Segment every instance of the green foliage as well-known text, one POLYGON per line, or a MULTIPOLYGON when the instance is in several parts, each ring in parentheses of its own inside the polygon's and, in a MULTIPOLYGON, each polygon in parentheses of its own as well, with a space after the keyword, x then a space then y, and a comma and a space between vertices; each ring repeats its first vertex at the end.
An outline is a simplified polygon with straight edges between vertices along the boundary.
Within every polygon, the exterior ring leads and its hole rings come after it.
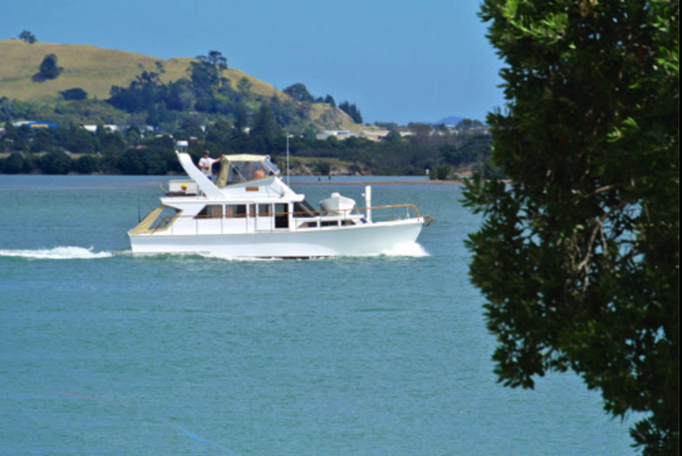
POLYGON ((327 94, 323 100, 324 103, 328 104, 333 107, 336 107, 336 103, 334 99, 331 95, 327 94))
POLYGON ((88 95, 86 91, 80 88, 74 88, 59 92, 65 100, 83 100, 87 99, 88 95))
POLYGON ((219 87, 220 81, 219 68, 207 61, 200 61, 198 62, 191 62, 191 80, 193 88, 198 94, 208 96, 213 94, 213 91, 219 87))
POLYGON ((91 155, 84 155, 79 158, 74 164, 75 170, 80 174, 92 174, 99 170, 100 160, 91 155))
POLYGON ((77 126, 72 126, 68 141, 66 145, 69 151, 75 153, 92 153, 95 149, 95 144, 94 139, 88 131, 81 127, 77 126))
POLYGON ((452 172, 452 169, 447 165, 440 165, 435 169, 429 170, 429 180, 444 180, 448 178, 452 172))
POLYGON ((16 152, 12 152, 6 159, 0 160, 0 172, 7 174, 20 174, 26 172, 26 166, 25 168, 26 161, 22 153, 16 152))
POLYGON ((594 0, 538 2, 523 0, 484 0, 480 16, 491 23, 488 36, 507 66, 501 72, 508 109, 487 117, 494 135, 492 165, 502 166, 513 184, 476 177, 466 188, 466 204, 486 217, 481 229, 470 236, 467 245, 474 255, 470 270, 473 283, 486 295, 486 323, 499 342, 494 355, 496 373, 505 386, 533 388, 536 375, 571 369, 581 375, 589 388, 601 390, 606 410, 617 417, 632 411, 647 414, 630 432, 646 455, 678 454, 679 323, 679 87, 679 6, 677 0, 598 2, 594 0))
POLYGON ((441 147, 440 151, 441 155, 446 162, 453 166, 459 166, 472 163, 483 162, 487 160, 490 154, 491 148, 491 136, 478 133, 475 133, 467 136, 463 136, 461 140, 453 144, 446 144, 441 147))
POLYGON ((166 92, 166 86, 160 81, 159 74, 154 72, 149 72, 145 70, 133 81, 129 85, 128 89, 117 86, 112 86, 110 93, 111 97, 107 101, 114 106, 129 113, 148 111, 154 108, 156 104, 161 102, 166 92))
POLYGON ((30 141, 30 137, 26 133, 31 131, 28 129, 16 129, 10 122, 6 122, 5 127, 5 133, 1 138, 0 146, 2 146, 1 151, 20 152, 27 152, 29 149, 28 141, 30 141))
MULTIPOLYGON (((204 134, 197 118, 183 119, 172 136, 143 135, 134 127, 125 132, 110 131, 101 125, 92 133, 79 126, 63 127, 55 129, 33 129, 27 126, 16 128, 10 123, 6 124, 6 134, 0 138, 0 151, 15 152, 8 163, 9 157, 0 163, 0 172, 25 173, 33 170, 32 154, 16 153, 32 151, 36 154, 46 151, 67 151, 84 156, 77 159, 70 170, 85 174, 96 172, 136 174, 183 172, 173 151, 177 139, 190 140, 190 152, 199 154, 208 149, 214 155, 236 153, 263 153, 281 157, 286 149, 285 133, 276 121, 270 104, 262 104, 250 133, 244 132, 245 110, 237 119, 234 126, 228 121, 223 119, 208 125, 204 134), (153 160, 145 160, 143 156, 152 153, 156 154, 153 160)), ((322 168, 311 168, 324 171, 330 162, 351 164, 356 172, 389 175, 424 175, 425 169, 433 170, 433 178, 446 179, 451 172, 451 166, 444 161, 442 153, 439 163, 439 151, 454 147, 455 135, 433 134, 433 129, 425 129, 412 137, 402 138, 395 130, 388 141, 374 142, 357 136, 342 141, 333 136, 325 140, 317 140, 314 127, 308 126, 302 134, 290 137, 290 154, 309 159, 308 163, 325 163, 322 168), (442 164, 439 177, 437 169, 442 164)), ((468 143, 466 131, 455 136, 457 141, 468 143)))
POLYGON ((72 169, 72 160, 69 155, 62 151, 56 151, 44 154, 39 160, 38 164, 41 170, 46 174, 66 174, 72 169))
POLYGON ((54 143, 54 138, 50 132, 46 129, 39 129, 35 134, 30 146, 30 152, 38 152, 51 151, 54 143))
POLYGON ((27 43, 32 44, 37 42, 36 36, 31 32, 26 30, 25 30, 20 33, 19 38, 21 40, 27 43))
POLYGON ((58 66, 58 57, 54 54, 49 54, 44 57, 42 62, 39 67, 39 72, 32 78, 38 82, 58 78, 63 71, 62 67, 58 66))
POLYGON ((505 172, 502 166, 495 165, 490 158, 486 160, 475 164, 473 168, 473 172, 479 176, 484 179, 504 179, 507 177, 505 172))
POLYGON ((121 156, 118 162, 118 167, 123 174, 132 175, 154 175, 165 174, 167 171, 166 163, 162 160, 157 152, 152 150, 145 150, 129 149, 121 156))
POLYGON ((269 105, 264 103, 261 107, 257 115, 252 129, 250 135, 252 138, 255 148, 254 150, 258 153, 270 154, 278 150, 283 150, 278 145, 283 137, 283 133, 281 128, 274 120, 272 109, 269 105))
POLYGON ((102 126, 99 125, 95 136, 95 146, 96 150, 106 154, 115 153, 119 151, 124 150, 127 146, 126 142, 122 134, 118 131, 111 132, 102 126))
POLYGON ((221 52, 213 50, 210 50, 208 56, 197 56, 197 58, 200 62, 205 63, 211 66, 215 67, 220 70, 228 69, 227 62, 227 58, 223 56, 221 52))
POLYGON ((240 93, 248 93, 251 89, 253 85, 252 84, 248 78, 244 77, 240 78, 240 79, 237 84, 237 88, 240 93))
POLYGON ((234 134, 231 124, 226 120, 220 120, 208 128, 206 135, 206 141, 215 144, 219 148, 223 150, 228 150, 234 134))
POLYGON ((237 105, 252 87, 247 77, 238 82, 239 92, 235 91, 228 80, 221 77, 221 71, 227 68, 226 59, 216 51, 211 51, 208 57, 199 55, 198 60, 190 63, 189 79, 183 78, 164 84, 160 78, 160 72, 156 72, 144 70, 128 87, 112 86, 107 103, 130 114, 147 113, 145 123, 158 127, 166 123, 175 123, 182 113, 194 111, 207 115, 236 115, 237 105))
POLYGON ((340 103, 338 107, 352 118, 355 123, 361 124, 363 123, 363 119, 360 111, 354 103, 352 104, 347 101, 343 101, 345 102, 340 103))
POLYGON ((303 102, 313 102, 314 98, 309 92, 305 85, 301 83, 296 83, 284 89, 283 92, 291 97, 295 100, 303 102))

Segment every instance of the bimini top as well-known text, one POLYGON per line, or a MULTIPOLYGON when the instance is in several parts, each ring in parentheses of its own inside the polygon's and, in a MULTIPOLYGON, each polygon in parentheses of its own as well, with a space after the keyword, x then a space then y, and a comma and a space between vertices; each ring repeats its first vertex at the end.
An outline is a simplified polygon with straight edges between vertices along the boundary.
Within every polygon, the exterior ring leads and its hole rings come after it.
POLYGON ((223 155, 220 161, 220 170, 217 176, 216 185, 219 189, 227 186, 251 180, 255 180, 279 175, 281 171, 270 161, 270 157, 266 155, 237 154, 239 155, 223 155))

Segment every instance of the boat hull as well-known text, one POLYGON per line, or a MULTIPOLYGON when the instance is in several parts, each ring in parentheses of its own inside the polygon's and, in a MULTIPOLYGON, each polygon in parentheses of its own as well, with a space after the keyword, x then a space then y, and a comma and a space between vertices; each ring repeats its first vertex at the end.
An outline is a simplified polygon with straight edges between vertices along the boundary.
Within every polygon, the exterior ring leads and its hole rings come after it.
POLYGON ((265 258, 301 258, 378 255, 392 250, 401 245, 414 244, 425 221, 421 218, 396 221, 334 228, 290 231, 286 230, 276 230, 264 232, 253 232, 240 234, 188 235, 157 233, 129 234, 132 252, 136 254, 184 254, 191 253, 230 257, 265 258))

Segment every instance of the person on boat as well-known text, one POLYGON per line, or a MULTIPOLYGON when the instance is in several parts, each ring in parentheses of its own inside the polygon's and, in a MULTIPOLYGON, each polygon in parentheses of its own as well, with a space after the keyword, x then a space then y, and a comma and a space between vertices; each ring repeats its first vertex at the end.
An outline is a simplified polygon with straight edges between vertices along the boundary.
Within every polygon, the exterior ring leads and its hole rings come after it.
POLYGON ((212 167, 214 163, 219 160, 211 158, 207 150, 204 154, 203 158, 200 159, 199 164, 200 169, 206 177, 210 180, 212 176, 212 167))
POLYGON ((257 168, 251 173, 251 179, 255 180, 257 179, 261 179, 266 177, 266 175, 263 169, 257 168))

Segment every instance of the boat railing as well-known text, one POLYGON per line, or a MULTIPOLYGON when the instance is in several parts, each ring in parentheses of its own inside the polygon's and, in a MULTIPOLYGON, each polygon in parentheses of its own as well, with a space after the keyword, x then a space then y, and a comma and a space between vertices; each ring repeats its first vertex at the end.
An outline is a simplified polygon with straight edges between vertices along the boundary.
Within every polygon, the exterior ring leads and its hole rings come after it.
POLYGON ((312 217, 337 217, 346 218, 359 216, 363 213, 367 214, 368 212, 372 214, 372 221, 389 221, 402 219, 417 218, 421 217, 420 212, 414 204, 399 204, 395 205, 391 205, 375 206, 367 208, 363 207, 343 210, 344 209, 337 209, 326 211, 322 210, 318 211, 303 211, 279 212, 275 215, 287 215, 292 214, 295 218, 312 217))
POLYGON ((420 212, 414 204, 398 204, 396 205, 389 205, 375 206, 367 208, 357 208, 355 211, 367 213, 371 213, 372 222, 386 221, 390 221, 402 219, 417 218, 421 217, 420 212))
POLYGON ((283 229, 299 230, 322 229, 333 227, 354 225, 357 220, 359 224, 388 222, 422 217, 414 204, 397 204, 345 210, 323 211, 286 211, 274 212, 268 215, 258 216, 252 213, 213 215, 185 215, 175 214, 164 217, 153 227, 147 229, 150 234, 162 232, 172 235, 177 234, 217 234, 238 233, 256 231, 277 231, 283 229), (194 220, 194 228, 188 230, 189 225, 178 221, 194 220), (204 223, 208 221, 220 222, 208 227, 204 223), (278 222, 284 219, 286 223, 278 222), (371 213, 371 220, 367 215, 371 213))

